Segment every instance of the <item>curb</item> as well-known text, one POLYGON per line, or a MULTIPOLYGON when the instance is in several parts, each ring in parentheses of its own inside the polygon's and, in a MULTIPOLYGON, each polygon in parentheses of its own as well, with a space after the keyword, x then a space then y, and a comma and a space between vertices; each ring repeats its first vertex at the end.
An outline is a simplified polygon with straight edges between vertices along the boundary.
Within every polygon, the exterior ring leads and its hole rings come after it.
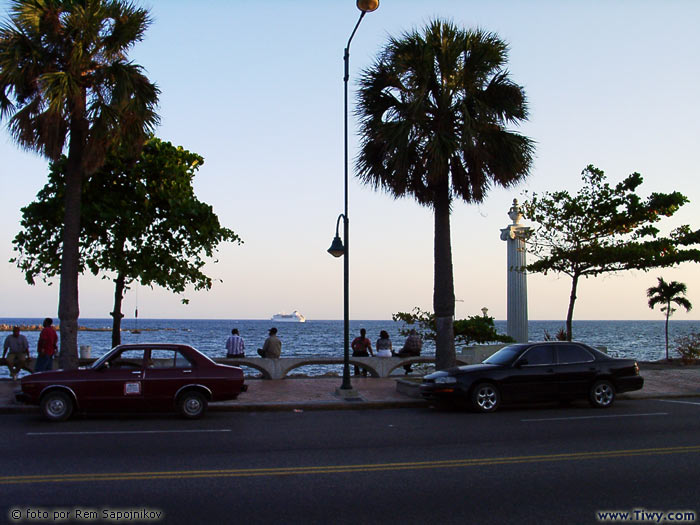
POLYGON ((669 393, 647 394, 633 394, 625 393, 617 395, 617 399, 632 400, 639 399, 637 400, 646 399, 662 399, 685 398, 696 398, 700 397, 700 393, 696 392, 691 392, 689 393, 669 393))

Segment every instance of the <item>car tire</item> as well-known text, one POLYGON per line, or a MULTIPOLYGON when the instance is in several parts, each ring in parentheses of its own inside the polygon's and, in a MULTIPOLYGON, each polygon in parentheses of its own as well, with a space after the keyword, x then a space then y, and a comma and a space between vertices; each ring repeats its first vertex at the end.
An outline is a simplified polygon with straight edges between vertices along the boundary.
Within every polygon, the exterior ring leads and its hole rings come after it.
POLYGON ((472 391, 471 399, 473 408, 478 412, 487 413, 496 411, 500 405, 501 398, 500 393, 497 387, 491 383, 485 383, 487 382, 477 384, 472 391))
POLYGON ((52 391, 42 396, 40 403, 40 409, 43 416, 50 421, 63 421, 69 418, 74 409, 73 401, 67 393, 59 391, 52 391))
POLYGON ((613 384, 607 380, 599 380, 594 382, 590 389, 589 396, 589 401, 592 406, 596 408, 608 408, 613 405, 615 398, 615 390, 613 384))
POLYGON ((178 400, 178 407, 181 415, 188 419, 197 419, 202 417, 206 411, 207 407, 207 400, 203 394, 195 390, 191 390, 181 394, 178 400))

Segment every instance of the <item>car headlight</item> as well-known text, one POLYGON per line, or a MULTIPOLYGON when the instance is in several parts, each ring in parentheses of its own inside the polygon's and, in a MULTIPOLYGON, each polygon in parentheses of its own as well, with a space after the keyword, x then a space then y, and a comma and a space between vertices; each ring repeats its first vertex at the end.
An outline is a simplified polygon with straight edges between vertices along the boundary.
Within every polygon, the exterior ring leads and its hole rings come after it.
POLYGON ((452 376, 446 376, 442 377, 439 377, 435 379, 435 383, 438 384, 453 384, 457 382, 457 381, 456 377, 452 376))

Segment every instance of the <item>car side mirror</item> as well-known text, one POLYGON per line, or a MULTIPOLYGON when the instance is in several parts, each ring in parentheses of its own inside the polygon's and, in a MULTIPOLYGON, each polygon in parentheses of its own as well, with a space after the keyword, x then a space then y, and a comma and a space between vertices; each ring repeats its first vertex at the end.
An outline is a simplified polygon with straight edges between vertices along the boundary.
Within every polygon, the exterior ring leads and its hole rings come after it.
POLYGON ((517 368, 521 368, 526 365, 528 364, 528 363, 527 359, 521 359, 515 363, 515 367, 517 368))

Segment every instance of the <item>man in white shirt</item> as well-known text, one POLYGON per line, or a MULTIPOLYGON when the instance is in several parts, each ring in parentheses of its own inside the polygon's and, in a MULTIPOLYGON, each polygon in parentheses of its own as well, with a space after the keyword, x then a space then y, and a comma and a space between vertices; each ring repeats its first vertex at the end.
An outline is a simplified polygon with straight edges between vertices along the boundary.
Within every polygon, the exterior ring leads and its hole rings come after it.
POLYGON ((239 334, 238 328, 234 328, 231 333, 232 335, 228 337, 225 346, 227 350, 227 358, 240 358, 245 357, 245 347, 243 338, 239 334))

